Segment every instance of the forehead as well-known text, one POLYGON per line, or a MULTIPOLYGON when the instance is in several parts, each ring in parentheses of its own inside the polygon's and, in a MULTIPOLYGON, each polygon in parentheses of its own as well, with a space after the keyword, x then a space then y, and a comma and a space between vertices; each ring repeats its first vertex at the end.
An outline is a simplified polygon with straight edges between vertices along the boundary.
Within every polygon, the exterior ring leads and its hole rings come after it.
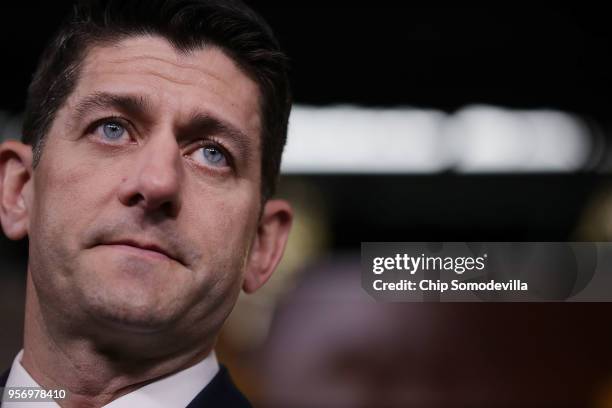
POLYGON ((155 36, 136 36, 127 38, 109 45, 92 47, 85 56, 75 91, 68 99, 68 104, 73 103, 86 96, 97 93, 128 94, 141 97, 149 102, 157 117, 171 116, 177 120, 199 112, 216 116, 236 127, 246 134, 256 137, 260 134, 261 126, 260 91, 258 85, 223 51, 218 47, 211 45, 185 52, 178 50, 163 38, 155 36))

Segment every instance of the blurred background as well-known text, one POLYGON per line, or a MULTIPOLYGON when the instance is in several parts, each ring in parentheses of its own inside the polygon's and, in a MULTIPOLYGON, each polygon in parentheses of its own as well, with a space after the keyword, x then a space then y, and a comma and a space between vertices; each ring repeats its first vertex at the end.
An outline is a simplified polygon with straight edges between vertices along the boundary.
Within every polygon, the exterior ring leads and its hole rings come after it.
MULTIPOLYGON (((296 220, 285 258, 275 276, 259 293, 242 297, 219 339, 218 353, 238 384, 258 407, 435 407, 548 406, 611 407, 612 399, 612 305, 605 303, 573 304, 377 304, 360 288, 359 253, 361 241, 609 241, 612 237, 612 119, 611 115, 612 29, 606 12, 585 5, 536 7, 446 7, 400 6, 376 2, 377 6, 299 2, 283 7, 249 1, 270 22, 292 62, 292 81, 295 100, 279 195, 290 200, 296 209, 296 220)), ((61 1, 38 5, 10 3, 1 6, 2 91, 0 95, 0 139, 18 138, 26 88, 41 50, 69 6, 61 1)), ((10 242, 0 234, 0 367, 8 367, 21 345, 27 242, 10 242)))

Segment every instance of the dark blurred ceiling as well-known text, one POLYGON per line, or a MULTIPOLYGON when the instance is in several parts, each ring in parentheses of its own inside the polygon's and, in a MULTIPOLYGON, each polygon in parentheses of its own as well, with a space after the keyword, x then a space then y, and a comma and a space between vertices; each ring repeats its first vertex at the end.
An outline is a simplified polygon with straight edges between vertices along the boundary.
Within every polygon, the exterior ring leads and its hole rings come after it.
MULTIPOLYGON (((293 62, 292 78, 296 101, 309 104, 356 103, 370 105, 405 105, 435 107, 450 111, 469 103, 487 103, 512 107, 552 107, 606 118, 611 99, 609 90, 612 67, 610 52, 612 29, 603 10, 584 6, 523 8, 494 5, 482 7, 391 6, 379 1, 376 7, 359 7, 343 2, 291 2, 291 7, 247 1, 269 20, 293 62)), ((65 0, 32 5, 3 3, 0 30, 4 79, 0 108, 17 111, 22 109, 25 89, 40 51, 69 6, 65 0)))

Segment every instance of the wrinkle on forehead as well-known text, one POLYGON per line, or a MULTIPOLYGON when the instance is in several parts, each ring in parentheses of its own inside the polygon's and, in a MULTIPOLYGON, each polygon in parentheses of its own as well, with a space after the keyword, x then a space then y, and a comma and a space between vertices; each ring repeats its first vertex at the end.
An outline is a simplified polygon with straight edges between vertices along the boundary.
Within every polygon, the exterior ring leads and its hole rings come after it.
POLYGON ((151 70, 146 72, 180 84, 188 84, 192 82, 180 79, 180 77, 186 77, 191 73, 203 74, 226 84, 232 84, 227 79, 220 76, 206 66, 189 60, 196 58, 196 52, 206 50, 212 62, 222 57, 231 62, 234 69, 250 78, 249 73, 244 71, 223 49, 213 44, 209 44, 186 51, 178 49, 163 37, 143 35, 141 36, 129 37, 111 45, 100 46, 92 48, 85 59, 85 67, 95 71, 100 62, 120 64, 131 64, 142 62, 151 66, 160 71, 151 70), (104 54, 92 52, 97 48, 108 48, 118 50, 120 54, 110 59, 106 59, 104 54), (156 51, 162 52, 169 57, 165 58, 155 55, 156 51), (146 43, 146 47, 138 47, 140 42, 146 43), (149 40, 162 40, 153 43, 149 40), (167 53, 168 49, 172 53, 167 53))

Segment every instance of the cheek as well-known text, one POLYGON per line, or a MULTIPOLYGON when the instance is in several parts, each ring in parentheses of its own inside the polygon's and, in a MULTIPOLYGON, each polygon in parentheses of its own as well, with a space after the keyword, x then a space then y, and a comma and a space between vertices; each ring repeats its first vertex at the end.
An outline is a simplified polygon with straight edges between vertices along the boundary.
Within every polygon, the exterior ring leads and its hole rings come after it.
POLYGON ((200 206, 187 206, 185 214, 183 231, 192 230, 189 234, 193 242, 197 243, 200 250, 202 264, 217 264, 217 268, 230 273, 238 273, 242 274, 251 244, 256 231, 258 218, 258 204, 255 200, 259 197, 250 190, 242 189, 236 189, 228 194, 221 194, 217 191, 207 195, 207 200, 191 200, 187 199, 187 203, 200 203, 200 206))
POLYGON ((81 229, 91 224, 96 218, 96 210, 100 208, 101 202, 108 200, 108 193, 112 187, 106 182, 112 179, 107 171, 84 161, 75 160, 71 155, 63 155, 59 152, 47 151, 47 156, 50 160, 43 159, 35 171, 34 184, 34 208, 32 220, 32 236, 47 240, 52 238, 48 235, 54 235, 56 239, 71 241, 76 240, 81 229), (55 160, 56 157, 65 160, 55 160), (57 234, 62 234, 58 239, 57 234))
POLYGON ((198 324, 215 320, 219 326, 231 311, 241 290, 246 262, 257 224, 258 213, 250 195, 235 191, 230 195, 214 194, 205 200, 186 200, 192 203, 200 202, 199 206, 184 204, 180 230, 188 236, 195 249, 194 263, 191 267, 195 281, 191 288, 197 288, 194 294, 197 303, 193 315, 198 324))
POLYGON ((49 143, 41 161, 34 172, 32 209, 30 221, 29 266, 36 285, 51 296, 55 293, 65 292, 70 288, 69 278, 75 271, 81 239, 85 230, 95 219, 94 210, 94 190, 100 187, 100 183, 91 183, 92 166, 81 165, 59 151, 52 151, 49 143))

